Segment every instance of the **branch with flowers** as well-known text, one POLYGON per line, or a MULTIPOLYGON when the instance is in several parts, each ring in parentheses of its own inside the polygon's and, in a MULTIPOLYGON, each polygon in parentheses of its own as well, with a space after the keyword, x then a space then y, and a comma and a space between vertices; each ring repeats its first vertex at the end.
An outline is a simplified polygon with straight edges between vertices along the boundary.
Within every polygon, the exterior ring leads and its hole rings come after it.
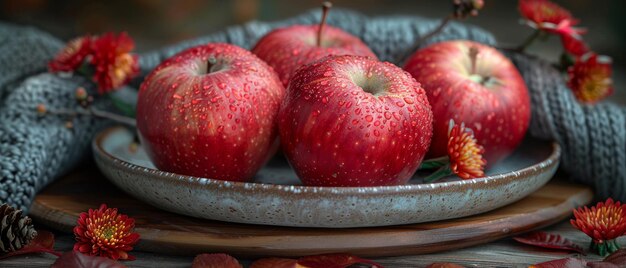
POLYGON ((519 0, 519 10, 523 18, 524 23, 536 31, 522 44, 513 51, 523 53, 537 40, 542 36, 556 35, 560 37, 563 48, 559 69, 568 71, 568 86, 581 103, 593 104, 606 98, 613 92, 611 58, 599 55, 592 51, 583 39, 583 35, 588 31, 584 28, 575 27, 580 23, 568 10, 548 0, 519 0))
POLYGON ((116 35, 110 32, 102 35, 93 37, 88 35, 69 41, 63 49, 49 62, 48 67, 49 72, 58 74, 62 76, 83 76, 90 79, 97 87, 98 96, 107 96, 113 105, 125 115, 104 111, 92 106, 94 99, 83 87, 76 88, 75 97, 79 106, 76 110, 64 109, 57 110, 49 109, 43 102, 35 108, 41 116, 48 115, 62 116, 68 118, 66 125, 69 129, 73 126, 72 119, 79 116, 88 116, 106 119, 131 126, 135 126, 135 120, 130 116, 134 115, 133 105, 115 97, 111 93, 130 82, 139 72, 139 68, 137 55, 133 54, 134 42, 125 32, 116 35))
POLYGON ((97 37, 92 37, 89 35, 77 38, 69 42, 49 64, 49 72, 56 73, 62 72, 71 74, 75 73, 89 77, 97 84, 99 93, 103 95, 112 91, 126 84, 134 77, 138 74, 139 70, 137 55, 130 53, 134 48, 134 41, 124 32, 117 35, 109 32, 97 37))
POLYGON ((484 0, 452 0, 452 12, 442 19, 439 25, 437 26, 431 31, 419 38, 410 49, 408 49, 406 54, 401 55, 396 61, 400 62, 408 57, 412 53, 419 49, 426 41, 439 33, 452 21, 460 21, 465 19, 469 17, 473 17, 478 16, 479 11, 484 7, 484 0))
MULTIPOLYGON (((523 18, 522 22, 535 30, 523 43, 514 48, 501 48, 505 50, 520 53, 526 53, 533 43, 554 34, 560 38, 563 48, 563 53, 558 68, 567 73, 567 85, 581 103, 588 104, 594 104, 613 94, 612 67, 612 61, 610 57, 594 53, 583 39, 583 35, 587 33, 587 29, 576 26, 581 22, 566 9, 548 0, 519 0, 518 9, 523 18)), ((440 25, 420 39, 410 51, 414 51, 422 45, 424 41, 440 33, 451 20, 461 20, 471 16, 477 16, 480 9, 484 7, 483 1, 469 0, 454 0, 454 8, 452 13, 444 18, 440 25)))

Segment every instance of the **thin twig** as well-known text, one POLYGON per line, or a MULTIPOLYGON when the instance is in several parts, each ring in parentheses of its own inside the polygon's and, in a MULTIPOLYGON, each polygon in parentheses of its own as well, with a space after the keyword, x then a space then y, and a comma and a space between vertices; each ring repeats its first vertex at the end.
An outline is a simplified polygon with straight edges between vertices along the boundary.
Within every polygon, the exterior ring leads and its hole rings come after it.
POLYGON ((62 109, 56 110, 51 110, 46 112, 48 113, 56 115, 75 116, 79 115, 88 116, 92 116, 106 119, 133 127, 136 127, 136 119, 128 117, 106 111, 102 110, 92 107, 86 108, 79 108, 75 110, 62 109))
POLYGON ((541 31, 540 30, 536 30, 533 34, 528 37, 520 46, 516 48, 516 52, 524 52, 528 46, 529 46, 541 35, 541 31))
POLYGON ((450 16, 445 17, 441 22, 435 29, 423 36, 419 38, 409 50, 400 57, 402 58, 397 59, 398 64, 399 63, 406 59, 418 49, 426 41, 442 31, 455 17, 452 15, 448 15, 450 16))
POLYGON ((441 21, 441 22, 437 28, 420 38, 416 43, 417 46, 414 48, 416 49, 424 42, 437 34, 443 30, 454 18, 454 16, 450 15, 449 15, 441 21))

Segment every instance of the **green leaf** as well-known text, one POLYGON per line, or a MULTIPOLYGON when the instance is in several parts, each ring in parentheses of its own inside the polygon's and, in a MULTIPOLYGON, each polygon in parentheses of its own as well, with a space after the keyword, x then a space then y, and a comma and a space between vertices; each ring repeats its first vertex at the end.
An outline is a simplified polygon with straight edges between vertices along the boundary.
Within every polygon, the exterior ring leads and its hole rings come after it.
POLYGON ((120 111, 122 114, 126 116, 135 118, 135 112, 136 114, 135 108, 133 105, 126 102, 121 99, 116 97, 112 94, 108 93, 107 96, 116 109, 120 111))
POLYGON ((419 169, 421 170, 424 169, 432 169, 441 167, 446 165, 449 163, 449 159, 446 155, 446 157, 442 157, 424 160, 421 165, 419 169))
POLYGON ((445 165, 430 175, 428 177, 424 178, 424 182, 429 183, 433 182, 445 177, 452 175, 452 170, 451 170, 449 165, 445 165))
POLYGON ((95 72, 94 68, 88 61, 84 61, 75 72, 77 74, 89 79, 91 82, 93 76, 95 72))

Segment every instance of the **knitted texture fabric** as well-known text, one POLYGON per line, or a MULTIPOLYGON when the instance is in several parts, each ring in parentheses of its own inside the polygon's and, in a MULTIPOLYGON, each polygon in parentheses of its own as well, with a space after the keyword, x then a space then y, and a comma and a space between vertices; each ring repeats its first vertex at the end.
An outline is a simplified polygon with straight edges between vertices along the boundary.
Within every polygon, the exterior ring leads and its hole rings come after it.
POLYGON ((559 143, 562 148, 561 166, 570 176, 572 180, 594 186, 596 193, 596 198, 603 199, 611 197, 621 200, 626 200, 626 108, 609 103, 602 103, 594 105, 583 105, 578 102, 571 91, 567 88, 562 74, 548 63, 540 59, 518 54, 509 55, 523 76, 530 92, 532 109, 532 118, 529 130, 531 136, 543 139, 553 140, 559 143))
MULTIPOLYGON (((73 119, 74 127, 69 129, 64 126, 65 119, 54 116, 38 116, 34 108, 41 102, 51 109, 76 107, 73 97, 75 89, 81 85, 93 94, 95 86, 82 77, 67 77, 46 73, 46 64, 62 46, 62 42, 46 33, 30 28, 0 23, 0 202, 5 202, 27 211, 37 191, 56 178, 75 167, 89 152, 89 145, 91 138, 109 122, 83 117, 73 119)), ((620 199, 626 199, 626 194, 623 183, 626 178, 626 146, 625 109, 612 105, 581 106, 566 87, 560 74, 546 63, 523 55, 511 55, 524 77, 531 93, 533 112, 530 134, 539 138, 557 140, 563 147, 562 166, 571 174, 573 179, 594 185, 600 197, 610 196, 620 199)), ((361 38, 381 60, 390 61, 398 64, 420 37, 437 27, 439 21, 410 16, 367 17, 351 11, 336 9, 328 16, 328 23, 345 30, 361 38)), ((251 22, 244 25, 230 27, 220 32, 140 55, 142 77, 165 59, 189 47, 210 42, 227 42, 249 49, 265 34, 275 28, 295 24, 313 24, 318 22, 320 16, 319 11, 312 11, 284 21, 267 23, 251 22)), ((452 23, 439 34, 426 41, 423 46, 436 42, 455 39, 467 39, 494 45, 496 40, 490 33, 475 27, 452 23)), ((99 104, 108 105, 104 97, 99 104)))

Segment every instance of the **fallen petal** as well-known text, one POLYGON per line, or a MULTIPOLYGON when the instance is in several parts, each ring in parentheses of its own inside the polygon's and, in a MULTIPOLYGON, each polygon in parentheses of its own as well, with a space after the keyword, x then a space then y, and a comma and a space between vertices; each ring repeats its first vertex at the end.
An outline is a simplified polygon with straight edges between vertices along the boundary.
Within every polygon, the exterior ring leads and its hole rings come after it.
POLYGON ((458 265, 459 264, 447 263, 433 263, 426 267, 427 268, 464 268, 464 266, 458 265))
POLYGON ((303 267, 298 265, 298 261, 294 259, 278 258, 264 258, 256 261, 251 264, 250 268, 298 268, 303 267))
POLYGON ((298 259, 297 264, 309 268, 344 268, 358 263, 365 264, 369 264, 373 267, 382 268, 383 266, 377 263, 370 260, 360 258, 356 256, 349 254, 338 253, 336 254, 328 254, 307 256, 302 258, 298 259))
POLYGON ((116 261, 103 257, 85 255, 76 251, 69 251, 60 256, 49 268, 126 268, 126 266, 116 261))
POLYGON ((220 253, 218 254, 200 254, 195 257, 192 264, 192 268, 242 268, 242 265, 234 258, 226 254, 220 253))
POLYGON ((61 256, 61 253, 53 250, 54 242, 54 236, 51 232, 45 231, 37 231, 37 235, 30 243, 19 250, 0 255, 0 259, 3 259, 15 256, 20 256, 20 255, 36 253, 49 253, 57 256, 61 256))
POLYGON ((587 266, 587 262, 581 259, 573 258, 563 258, 565 259, 560 259, 541 263, 529 266, 529 268, 586 268, 587 266))
POLYGON ((544 232, 538 231, 539 232, 534 232, 521 236, 513 237, 513 239, 521 243, 534 246, 545 248, 577 252, 585 255, 583 248, 569 240, 564 238, 557 234, 552 234, 544 232))

